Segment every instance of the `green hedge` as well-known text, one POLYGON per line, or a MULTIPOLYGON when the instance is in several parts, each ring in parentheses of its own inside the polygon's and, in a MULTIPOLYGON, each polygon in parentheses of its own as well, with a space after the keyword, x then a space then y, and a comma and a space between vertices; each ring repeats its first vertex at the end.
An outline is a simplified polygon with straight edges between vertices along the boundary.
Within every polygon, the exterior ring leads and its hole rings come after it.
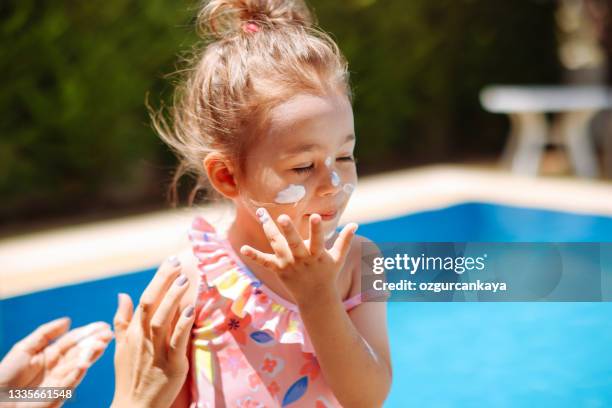
MULTIPOLYGON (((171 95, 172 83, 164 75, 174 71, 177 52, 188 50, 196 39, 192 27, 195 3, 166 0, 108 0, 104 2, 7 0, 0 5, 0 28, 2 32, 0 106, 2 117, 0 124, 0 223, 120 208, 164 205, 163 192, 174 162, 151 129, 144 104, 147 91, 155 105, 171 95)), ((496 153, 504 139, 505 119, 482 112, 477 98, 479 89, 490 83, 533 83, 557 81, 558 75, 552 1, 428 0, 363 0, 341 1, 319 0, 309 2, 316 11, 322 27, 332 32, 350 61, 354 93, 360 171, 371 171, 388 166, 410 165, 475 155, 496 153)))

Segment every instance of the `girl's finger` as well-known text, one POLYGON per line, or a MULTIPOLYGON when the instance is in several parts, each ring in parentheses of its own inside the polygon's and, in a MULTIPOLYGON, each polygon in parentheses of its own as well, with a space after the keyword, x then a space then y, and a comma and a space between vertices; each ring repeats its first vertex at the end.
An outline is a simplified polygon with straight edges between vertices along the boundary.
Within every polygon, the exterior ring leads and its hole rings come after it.
POLYGON ((180 262, 177 257, 173 256, 164 262, 157 271, 154 277, 141 296, 138 308, 136 312, 138 316, 144 333, 150 333, 150 321, 166 291, 179 274, 180 270, 180 262))
POLYGON ((243 245, 240 250, 243 255, 247 256, 262 266, 266 268, 276 269, 278 267, 277 263, 277 259, 275 255, 270 254, 262 252, 258 250, 247 245, 243 245))
POLYGON ((287 241, 289 249, 291 250, 294 258, 302 258, 308 256, 309 254, 308 250, 290 218, 290 217, 283 213, 278 219, 278 223, 287 241))
POLYGON ((14 348, 22 350, 32 355, 38 353, 47 346, 50 341, 65 333, 68 329, 70 325, 70 319, 66 317, 60 318, 44 324, 40 326, 33 332, 19 342, 15 344, 14 348))
POLYGON ((293 258, 287 241, 274 222, 265 208, 261 207, 257 209, 256 214, 258 216, 263 228, 265 234, 268 239, 275 254, 280 258, 289 261, 293 258))
POLYGON ((165 353, 165 348, 172 328, 170 327, 179 305, 181 299, 189 285, 189 281, 186 275, 181 274, 174 282, 167 292, 151 320, 151 333, 154 345, 159 353, 165 353))
POLYGON ((330 251, 330 254, 334 260, 338 263, 344 263, 346 257, 350 249, 352 240, 358 227, 358 225, 354 223, 350 223, 345 226, 340 233, 338 237, 330 251))
POLYGON ((187 347, 190 337, 191 330, 195 316, 195 307, 191 305, 185 308, 178 319, 170 340, 170 359, 181 358, 186 354, 187 347))
POLYGON ((314 213, 309 216, 309 233, 310 253, 314 256, 318 256, 323 252, 325 248, 324 244, 325 242, 323 233, 322 222, 321 218, 319 214, 314 213))
POLYGON ((132 319, 133 315, 133 303, 129 295, 124 293, 118 293, 118 307, 116 312, 114 316, 113 323, 114 329, 118 340, 122 339, 132 319))

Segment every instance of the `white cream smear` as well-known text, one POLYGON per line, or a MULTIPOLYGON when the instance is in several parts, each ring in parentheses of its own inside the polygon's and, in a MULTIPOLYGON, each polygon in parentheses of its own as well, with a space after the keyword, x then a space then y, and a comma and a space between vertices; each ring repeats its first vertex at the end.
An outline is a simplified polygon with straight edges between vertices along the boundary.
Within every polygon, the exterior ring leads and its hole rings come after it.
POLYGON ((337 187, 340 183, 340 178, 336 172, 334 171, 332 171, 331 176, 331 182, 334 187, 337 187))
POLYGON ((79 341, 78 345, 79 349, 79 356, 78 358, 80 366, 88 366, 91 364, 91 360, 94 354, 96 348, 98 348, 101 342, 94 337, 89 337, 85 339, 80 341, 79 341))
POLYGON ((306 192, 305 187, 302 185, 290 184, 287 188, 279 192, 278 193, 275 199, 275 203, 284 204, 296 203, 301 200, 305 196, 306 192))
POLYGON ((327 167, 330 167, 332 163, 332 159, 331 157, 327 157, 324 162, 327 167))
POLYGON ((355 187, 353 184, 349 183, 345 183, 343 186, 343 191, 347 194, 352 194, 355 189, 355 187))

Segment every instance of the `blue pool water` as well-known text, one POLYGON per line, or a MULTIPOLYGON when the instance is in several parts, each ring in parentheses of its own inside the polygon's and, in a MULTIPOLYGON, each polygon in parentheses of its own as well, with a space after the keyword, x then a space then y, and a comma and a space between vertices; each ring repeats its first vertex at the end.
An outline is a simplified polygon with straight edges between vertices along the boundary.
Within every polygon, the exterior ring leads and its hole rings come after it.
MULTIPOLYGON (((389 303, 388 309, 394 376, 393 388, 385 407, 417 406, 422 407, 612 407, 612 303, 389 303)), ((468 203, 437 210, 413 214, 360 226, 360 233, 377 242, 425 241, 434 242, 464 241, 495 242, 612 242, 612 218, 593 215, 582 215, 478 203, 468 203)), ((155 272, 148 270, 49 290, 4 300, 0 309, 0 355, 4 355, 9 346, 41 323, 63 315, 71 316, 75 326, 97 320, 112 321, 118 292, 127 292, 136 300, 155 272)), ((69 407, 104 407, 110 405, 113 389, 112 356, 115 348, 112 343, 102 359, 92 368, 77 391, 77 398, 69 407)))

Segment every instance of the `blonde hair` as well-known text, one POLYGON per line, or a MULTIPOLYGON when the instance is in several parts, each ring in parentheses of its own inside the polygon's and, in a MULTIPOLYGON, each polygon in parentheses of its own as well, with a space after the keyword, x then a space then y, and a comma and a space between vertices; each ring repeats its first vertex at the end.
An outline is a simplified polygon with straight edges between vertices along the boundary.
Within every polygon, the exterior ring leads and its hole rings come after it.
POLYGON ((188 204, 192 206, 198 192, 208 186, 207 177, 202 164, 205 157, 213 151, 221 152, 237 164, 237 171, 242 173, 249 144, 266 132, 268 114, 271 109, 298 94, 326 95, 332 91, 345 93, 352 100, 346 60, 331 37, 316 26, 312 15, 303 0, 211 0, 205 2, 198 15, 197 28, 205 46, 186 61, 187 65, 175 90, 173 103, 169 110, 169 118, 165 119, 163 110, 150 112, 153 124, 160 137, 177 155, 180 162, 170 186, 170 198, 173 205, 178 203, 177 185, 180 178, 187 174, 194 176, 197 181, 189 196, 188 204))

